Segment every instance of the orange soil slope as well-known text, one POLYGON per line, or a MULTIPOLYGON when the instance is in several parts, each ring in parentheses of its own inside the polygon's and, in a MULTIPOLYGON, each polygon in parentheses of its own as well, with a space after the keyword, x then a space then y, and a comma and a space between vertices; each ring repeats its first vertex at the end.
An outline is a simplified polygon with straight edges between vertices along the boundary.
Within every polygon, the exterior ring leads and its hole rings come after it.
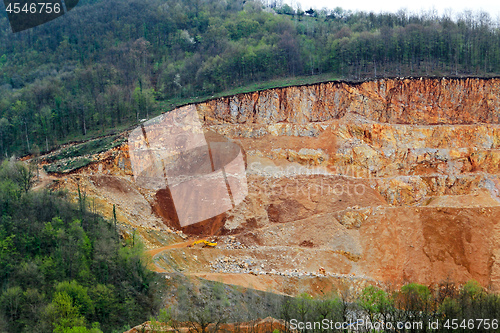
MULTIPOLYGON (((245 201, 232 210, 200 225, 181 230, 196 236, 209 236, 219 243, 215 249, 167 248, 155 254, 155 261, 164 272, 179 271, 216 280, 220 278, 238 284, 269 286, 285 293, 274 281, 297 281, 294 286, 319 278, 357 283, 403 283, 408 281, 432 284, 447 279, 462 283, 474 278, 485 286, 500 288, 500 229, 498 225, 500 204, 500 79, 418 79, 386 79, 360 83, 332 82, 305 86, 280 88, 216 99, 195 105, 205 127, 238 143, 245 150, 249 193, 245 201)), ((115 203, 124 233, 129 237, 135 230, 151 249, 186 240, 170 217, 171 208, 160 192, 150 191, 137 186, 133 180, 126 144, 92 165, 60 179, 57 186, 75 191, 77 183, 100 203, 98 209, 109 216, 115 203)))

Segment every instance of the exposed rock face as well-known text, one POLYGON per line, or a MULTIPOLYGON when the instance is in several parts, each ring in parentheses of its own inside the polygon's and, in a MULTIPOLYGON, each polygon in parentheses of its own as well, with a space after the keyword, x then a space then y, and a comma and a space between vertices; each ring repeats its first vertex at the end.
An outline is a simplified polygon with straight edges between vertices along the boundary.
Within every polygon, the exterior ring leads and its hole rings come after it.
MULTIPOLYGON (((430 284, 446 279, 463 282, 473 278, 485 285, 497 285, 499 280, 496 248, 500 246, 498 219, 500 211, 499 191, 500 157, 500 79, 422 79, 380 80, 356 84, 333 82, 307 86, 282 88, 218 99, 196 105, 198 110, 210 128, 241 143, 247 152, 249 180, 252 185, 247 200, 237 209, 228 214, 226 229, 241 234, 241 238, 262 246, 308 242, 316 246, 349 253, 350 270, 360 276, 399 283, 413 281, 430 284), (280 223, 300 231, 281 230, 269 235, 280 223), (348 190, 354 182, 359 183, 361 194, 348 190), (324 193, 334 182, 340 191, 324 193), (248 221, 254 221, 255 228, 250 227, 248 221), (340 177, 332 181, 332 174, 340 177)), ((324 260, 336 262, 342 257, 340 253, 324 260)))
MULTIPOLYGON (((281 88, 211 100, 195 105, 205 127, 238 143, 245 150, 249 193, 245 200, 223 216, 194 226, 187 233, 219 235, 219 245, 233 236, 238 248, 194 249, 187 248, 163 254, 162 267, 168 271, 181 266, 184 272, 210 275, 215 280, 224 279, 224 275, 210 274, 210 262, 218 262, 217 256, 243 257, 258 262, 259 271, 252 281, 267 275, 285 277, 289 274, 314 274, 323 266, 325 276, 400 284, 408 281, 431 284, 447 279, 460 283, 475 279, 485 286, 500 288, 500 105, 500 79, 425 79, 380 80, 361 83, 332 82, 306 86, 281 88)), ((148 202, 167 227, 176 228, 175 218, 168 200, 168 193, 145 191, 132 182, 125 148, 112 160, 107 160, 103 170, 109 170, 109 177, 119 177, 121 190, 110 179, 92 178, 92 189, 107 203, 108 216, 113 202, 119 203, 115 193, 127 190, 143 204, 148 202)), ((138 218, 135 222, 130 208, 122 203, 120 212, 133 224, 142 227, 144 210, 136 209, 138 218)), ((79 172, 79 177, 95 177, 98 167, 94 165, 79 172)))
POLYGON ((192 225, 181 227, 177 214, 175 204, 173 200, 169 188, 161 189, 156 192, 154 201, 152 206, 155 213, 163 218, 165 224, 174 229, 181 230, 186 233, 190 234, 201 235, 199 236, 219 234, 224 225, 225 217, 225 213, 216 216, 197 223, 192 225))
POLYGON ((439 124, 466 124, 483 123, 498 124, 500 115, 500 79, 485 80, 476 78, 456 79, 423 79, 379 80, 360 83, 331 82, 305 86, 272 89, 248 94, 242 94, 198 104, 198 112, 203 115, 206 123, 210 125, 223 123, 240 124, 246 123, 271 124, 283 122, 301 124, 339 119, 350 113, 361 115, 373 121, 385 123, 430 125, 439 124))

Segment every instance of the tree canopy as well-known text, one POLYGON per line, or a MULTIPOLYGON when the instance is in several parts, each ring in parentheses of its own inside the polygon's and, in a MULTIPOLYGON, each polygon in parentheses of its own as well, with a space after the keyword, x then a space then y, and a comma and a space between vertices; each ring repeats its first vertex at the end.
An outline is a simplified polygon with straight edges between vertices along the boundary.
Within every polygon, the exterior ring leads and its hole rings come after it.
POLYGON ((109 332, 144 321, 157 310, 159 299, 157 295, 155 274, 147 269, 140 247, 121 241, 113 224, 88 211, 84 202, 79 205, 72 205, 65 200, 62 193, 24 191, 24 177, 12 177, 12 175, 30 173, 25 165, 11 161, 5 161, 0 167, 0 332, 86 332, 97 333, 102 331, 109 332))
POLYGON ((0 157, 30 153, 37 149, 43 152, 67 141, 105 134, 114 129, 122 129, 187 101, 205 98, 232 88, 273 79, 330 73, 334 78, 359 79, 392 76, 450 75, 497 75, 500 64, 500 38, 497 24, 485 13, 465 12, 455 17, 448 15, 397 13, 371 13, 346 11, 340 8, 332 10, 309 9, 305 12, 274 2, 267 5, 251 0, 122 0, 99 1, 83 0, 71 12, 49 23, 15 34, 10 32, 5 14, 0 19, 0 143, 0 157))

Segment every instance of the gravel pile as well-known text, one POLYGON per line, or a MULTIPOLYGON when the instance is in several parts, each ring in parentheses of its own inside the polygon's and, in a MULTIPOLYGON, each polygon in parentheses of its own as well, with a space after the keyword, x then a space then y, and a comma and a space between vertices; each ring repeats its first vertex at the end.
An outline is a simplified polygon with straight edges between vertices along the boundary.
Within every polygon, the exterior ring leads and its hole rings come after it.
POLYGON ((234 236, 229 236, 229 237, 225 239, 221 242, 219 242, 218 247, 218 248, 227 249, 246 249, 257 248, 253 246, 251 247, 245 245, 236 240, 234 236))
POLYGON ((246 258, 248 259, 238 259, 227 256, 219 257, 210 263, 210 267, 212 272, 223 273, 248 273, 259 274, 262 270, 260 266, 258 266, 254 259, 246 258))
POLYGON ((255 259, 249 258, 241 259, 228 256, 222 256, 209 263, 211 272, 218 273, 236 273, 243 274, 266 275, 276 275, 290 277, 325 277, 348 278, 355 278, 355 276, 351 274, 339 274, 327 272, 323 269, 320 269, 316 272, 306 272, 300 269, 294 269, 282 271, 278 271, 275 269, 266 269, 266 265, 263 263, 258 263, 255 259))

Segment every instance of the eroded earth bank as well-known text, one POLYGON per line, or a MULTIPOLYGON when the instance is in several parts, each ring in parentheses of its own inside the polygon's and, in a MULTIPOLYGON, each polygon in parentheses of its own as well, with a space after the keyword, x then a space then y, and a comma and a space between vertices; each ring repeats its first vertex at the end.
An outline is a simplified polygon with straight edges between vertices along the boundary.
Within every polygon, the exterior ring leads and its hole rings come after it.
POLYGON ((93 163, 70 173, 49 175, 54 182, 49 186, 68 189, 76 199, 77 185, 94 203, 98 211, 111 218, 114 204, 124 237, 141 237, 153 256, 155 269, 161 272, 179 271, 190 275, 268 291, 293 295, 304 291, 315 294, 346 287, 355 291, 367 283, 398 285, 405 282, 432 284, 447 280, 461 284, 473 278, 485 286, 500 288, 500 79, 443 79, 419 78, 415 79, 386 79, 360 83, 332 82, 305 86, 281 88, 211 100, 195 106, 205 127, 232 140, 244 149, 247 167, 248 197, 234 209, 209 221, 178 230, 164 191, 157 192, 139 187, 133 178, 127 143, 106 152, 92 156, 93 163), (200 237, 218 243, 215 247, 188 246, 200 237))

